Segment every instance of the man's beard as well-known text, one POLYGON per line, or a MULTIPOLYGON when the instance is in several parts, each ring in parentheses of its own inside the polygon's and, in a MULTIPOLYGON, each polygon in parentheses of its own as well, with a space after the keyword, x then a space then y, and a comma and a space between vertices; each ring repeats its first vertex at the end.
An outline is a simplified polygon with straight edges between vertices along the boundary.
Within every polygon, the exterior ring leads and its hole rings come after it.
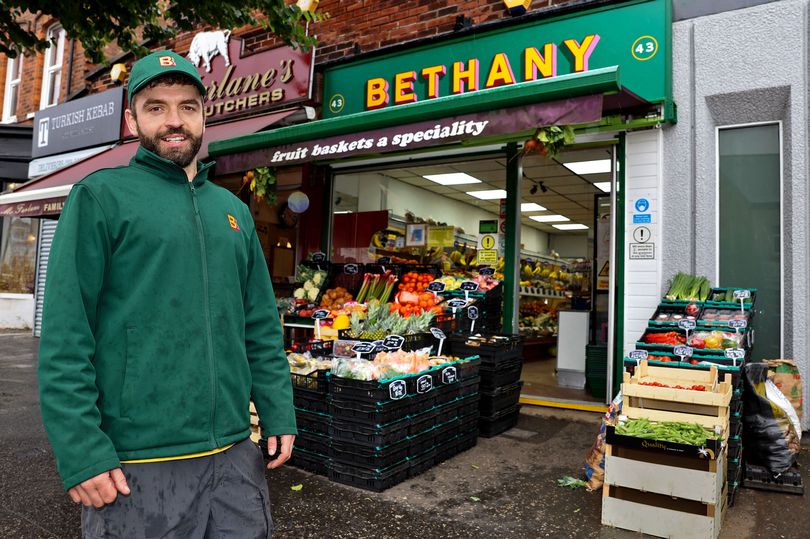
POLYGON ((172 129, 158 134, 152 137, 148 137, 143 135, 139 137, 141 145, 145 148, 160 156, 173 162, 183 169, 191 164, 196 157, 202 145, 202 136, 196 137, 184 129, 180 128, 178 129, 172 129), (190 144, 185 148, 173 148, 161 149, 160 143, 162 138, 172 135, 183 135, 190 144))

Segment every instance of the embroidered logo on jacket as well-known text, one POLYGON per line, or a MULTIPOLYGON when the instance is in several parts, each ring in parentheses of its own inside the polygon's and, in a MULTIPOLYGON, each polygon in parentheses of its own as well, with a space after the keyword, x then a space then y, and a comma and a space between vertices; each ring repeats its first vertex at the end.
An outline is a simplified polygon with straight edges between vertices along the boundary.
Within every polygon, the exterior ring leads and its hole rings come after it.
POLYGON ((162 56, 160 57, 159 58, 159 65, 163 67, 171 67, 176 66, 176 63, 173 57, 169 56, 162 56))
POLYGON ((241 230, 236 219, 233 215, 229 214, 227 214, 228 220, 231 228, 237 231, 241 230))

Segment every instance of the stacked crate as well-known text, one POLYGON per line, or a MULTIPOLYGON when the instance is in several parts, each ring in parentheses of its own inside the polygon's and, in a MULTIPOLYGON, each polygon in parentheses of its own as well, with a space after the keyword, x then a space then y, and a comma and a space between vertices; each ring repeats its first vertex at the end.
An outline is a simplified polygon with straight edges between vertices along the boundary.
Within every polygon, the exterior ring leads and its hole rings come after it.
POLYGON ((329 434, 329 425, 331 420, 327 402, 329 379, 325 370, 320 370, 307 375, 291 374, 293 385, 293 395, 298 433, 295 442, 295 449, 290 460, 290 464, 316 474, 326 475, 330 443, 329 434))
MULTIPOLYGON (((617 434, 614 426, 607 428, 602 524, 663 537, 676 537, 714 538, 718 536, 728 501, 727 472, 728 452, 724 440, 708 440, 704 446, 698 446, 617 434)), ((717 369, 713 368, 707 373, 648 366, 643 360, 632 377, 626 372, 622 389, 624 398, 622 414, 630 419, 645 418, 656 422, 669 421, 696 423, 720 433, 724 439, 728 435, 732 382, 729 374, 719 383, 717 369), (706 391, 649 386, 641 382, 658 382, 671 386, 679 385, 687 387, 697 384, 706 386, 706 391)))
POLYGON ((516 425, 519 415, 519 402, 522 385, 521 381, 523 337, 513 335, 465 336, 456 334, 449 338, 450 352, 454 356, 464 357, 477 354, 481 360, 480 376, 479 435, 483 437, 491 437, 500 434, 516 425))
POLYGON ((373 491, 381 491, 418 474, 459 452, 475 446, 478 434, 478 391, 480 360, 476 357, 436 367, 427 372, 379 381, 363 381, 330 376, 329 410, 331 417, 328 474, 330 480, 373 491))

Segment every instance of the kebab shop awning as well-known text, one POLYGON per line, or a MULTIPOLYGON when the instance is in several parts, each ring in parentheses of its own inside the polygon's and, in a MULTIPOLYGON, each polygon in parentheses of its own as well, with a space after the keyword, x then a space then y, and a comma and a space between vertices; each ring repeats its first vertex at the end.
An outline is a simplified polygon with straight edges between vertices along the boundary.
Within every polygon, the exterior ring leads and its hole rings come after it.
POLYGON ((464 94, 441 97, 409 104, 321 120, 304 125, 297 125, 212 143, 209 150, 217 161, 217 174, 232 173, 260 166, 282 166, 309 161, 330 160, 361 155, 383 154, 458 143, 473 144, 480 140, 517 133, 545 125, 570 125, 594 122, 601 119, 607 104, 637 105, 644 102, 621 87, 618 65, 554 78, 527 82, 464 94))
MULTIPOLYGON (((0 216, 36 217, 58 215, 62 209, 66 198, 72 186, 89 174, 100 169, 126 165, 136 153, 139 143, 135 140, 118 145, 61 170, 28 182, 11 193, 0 195, 0 216)), ((298 109, 293 109, 206 127, 199 156, 200 160, 208 156, 208 147, 212 142, 247 133, 252 133, 270 126, 295 113, 298 109)))

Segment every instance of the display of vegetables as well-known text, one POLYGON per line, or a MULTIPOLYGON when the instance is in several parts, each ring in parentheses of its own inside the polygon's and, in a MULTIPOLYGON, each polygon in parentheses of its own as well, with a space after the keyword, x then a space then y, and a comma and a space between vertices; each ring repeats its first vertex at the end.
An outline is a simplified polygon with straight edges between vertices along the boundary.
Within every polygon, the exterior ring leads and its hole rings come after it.
POLYGON ((696 384, 689 387, 678 385, 673 386, 669 385, 659 382, 655 381, 651 382, 643 382, 639 382, 639 385, 648 386, 679 389, 686 390, 702 391, 706 391, 706 387, 703 385, 696 384))
MULTIPOLYGON (((730 302, 739 303, 739 299, 734 298, 734 290, 747 290, 745 289, 738 289, 730 288, 723 290, 715 290, 711 295, 710 301, 717 302, 730 302)), ((749 304, 753 301, 751 297, 743 299, 744 304, 749 304)), ((752 291, 751 291, 753 296, 753 289, 752 291)))
POLYGON ((429 292, 414 293, 402 290, 395 297, 395 301, 389 305, 391 312, 397 312, 401 316, 407 318, 413 315, 419 315, 429 311, 439 315, 442 311, 442 308, 437 306, 436 301, 436 297, 433 293, 429 292))
POLYGON ((357 295, 357 302, 362 303, 371 300, 377 300, 382 303, 387 303, 389 299, 397 280, 395 275, 389 270, 382 274, 365 273, 363 283, 357 295))
POLYGON ((291 373, 307 375, 319 370, 328 370, 332 368, 332 360, 319 357, 313 357, 310 352, 300 353, 289 353, 287 357, 291 373))
POLYGON ((749 312, 743 312, 737 309, 726 309, 706 308, 701 317, 701 324, 714 326, 719 325, 727 326, 729 321, 734 320, 749 320, 749 312))
POLYGON ((624 419, 620 418, 619 422, 615 429, 616 434, 639 438, 702 446, 706 444, 707 439, 717 439, 717 435, 712 431, 698 424, 682 422, 654 422, 645 418, 633 419, 624 419))
POLYGON ((705 301, 707 300, 711 290, 711 286, 707 278, 700 276, 696 276, 683 273, 678 273, 671 282, 670 288, 665 297, 670 300, 705 301))
POLYGON ((412 292, 422 292, 426 290, 428 284, 434 280, 434 275, 428 273, 408 272, 403 275, 398 286, 398 290, 412 292))
POLYGON ((442 364, 448 361, 446 357, 438 358, 440 363, 430 360, 428 351, 415 351, 407 352, 400 350, 392 352, 379 352, 372 361, 358 358, 336 358, 333 363, 332 374, 337 377, 368 381, 389 378, 422 372, 437 364, 442 364))
POLYGON ((404 317, 394 310, 390 310, 388 306, 376 303, 369 305, 367 316, 363 320, 359 313, 352 313, 350 320, 350 326, 348 336, 355 339, 372 340, 380 340, 389 335, 406 335, 426 332, 429 328, 435 313, 430 311, 408 317, 404 317))
POLYGON ((659 344, 672 346, 676 346, 686 344, 686 337, 678 332, 676 331, 670 331, 666 332, 648 332, 643 335, 641 342, 649 344, 659 344))
POLYGON ((738 348, 742 346, 744 334, 740 333, 716 330, 711 332, 705 331, 697 331, 692 333, 688 344, 694 348, 703 349, 710 349, 719 350, 731 348, 738 348))
POLYGON ((321 288, 326 284, 327 272, 323 270, 314 269, 304 265, 299 265, 296 272, 296 278, 297 282, 302 283, 302 286, 294 290, 293 297, 297 300, 301 300, 307 302, 315 302, 319 296, 321 288))

